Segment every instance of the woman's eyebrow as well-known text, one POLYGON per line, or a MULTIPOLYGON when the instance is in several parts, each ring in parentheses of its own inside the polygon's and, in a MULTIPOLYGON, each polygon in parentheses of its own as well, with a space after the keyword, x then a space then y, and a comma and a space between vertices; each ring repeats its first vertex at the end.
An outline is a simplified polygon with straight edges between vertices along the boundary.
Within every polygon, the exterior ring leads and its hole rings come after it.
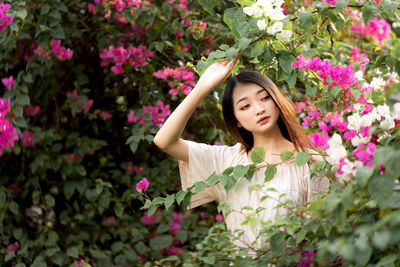
MULTIPOLYGON (((247 97, 242 97, 244 98, 239 99, 236 103, 235 105, 239 104, 238 103, 247 99, 247 97)), ((257 95, 263 92, 267 92, 268 93, 265 89, 261 89, 255 94, 257 95)))

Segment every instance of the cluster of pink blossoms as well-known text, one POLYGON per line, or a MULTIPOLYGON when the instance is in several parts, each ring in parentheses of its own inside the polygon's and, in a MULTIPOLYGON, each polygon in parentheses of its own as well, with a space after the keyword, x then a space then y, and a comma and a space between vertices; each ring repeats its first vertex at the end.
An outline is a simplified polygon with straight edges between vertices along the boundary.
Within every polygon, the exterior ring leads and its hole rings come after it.
POLYGON ((135 174, 140 176, 143 171, 143 167, 141 166, 134 166, 131 160, 129 163, 128 161, 128 165, 122 166, 122 169, 127 172, 134 173, 135 173, 135 174))
POLYGON ((57 56, 60 60, 64 61, 68 59, 71 59, 73 55, 73 51, 70 49, 63 46, 61 46, 61 40, 56 40, 52 39, 50 43, 50 47, 52 48, 52 53, 57 56))
POLYGON ((14 146, 14 141, 18 140, 18 135, 15 128, 6 117, 8 113, 10 110, 10 99, 8 99, 0 98, 0 155, 1 155, 5 147, 9 148, 13 148, 14 146))
POLYGON ((14 19, 10 16, 5 15, 5 13, 7 13, 11 7, 11 5, 9 4, 4 4, 4 2, 2 1, 0 1, 0 33, 4 28, 4 26, 7 26, 11 24, 13 20, 14 19))
POLYGON ((128 23, 128 20, 122 16, 122 11, 123 11, 125 7, 133 6, 137 8, 142 8, 145 4, 150 2, 147 0, 94 0, 94 4, 90 3, 88 5, 88 11, 93 14, 96 14, 97 11, 95 3, 101 5, 105 10, 103 17, 107 18, 111 17, 111 14, 113 14, 114 18, 118 20, 119 22, 124 23, 128 23))
POLYGON ((164 104, 161 100, 157 100, 156 106, 143 106, 142 110, 142 114, 138 117, 134 117, 134 111, 130 110, 129 114, 127 116, 129 124, 130 123, 135 123, 139 122, 143 127, 145 124, 146 120, 144 117, 145 112, 150 114, 152 118, 152 122, 155 126, 160 127, 164 121, 167 116, 171 114, 170 105, 164 105, 164 104))
POLYGON ((4 85, 5 85, 8 90, 9 91, 10 91, 12 87, 15 83, 15 81, 13 77, 14 76, 10 76, 7 78, 2 78, 2 80, 1 80, 4 85))
POLYGON ((331 87, 338 86, 339 88, 346 89, 352 85, 356 84, 358 81, 354 74, 352 65, 348 65, 347 67, 337 66, 333 66, 329 60, 322 61, 319 57, 314 57, 307 60, 301 53, 298 58, 292 63, 292 68, 299 68, 302 70, 308 69, 309 70, 313 70, 323 79, 323 83, 331 87), (328 85, 327 79, 331 77, 331 81, 328 85))
POLYGON ((79 99, 82 97, 78 96, 77 89, 74 90, 74 91, 66 93, 67 98, 71 98, 73 102, 77 103, 77 106, 76 113, 88 113, 93 104, 93 99, 79 99), (80 103, 84 103, 85 104, 85 108, 80 107, 80 103))
POLYGON ((100 54, 101 62, 101 66, 103 67, 107 66, 112 63, 115 64, 111 68, 112 72, 117 75, 122 74, 124 71, 123 65, 127 62, 132 66, 139 67, 148 65, 147 59, 154 56, 154 52, 146 49, 148 48, 144 45, 139 45, 137 48, 131 45, 126 49, 122 47, 115 48, 112 44, 108 49, 104 48, 100 54))
POLYGON ((161 70, 159 70, 153 74, 156 78, 164 80, 168 80, 169 77, 171 77, 173 81, 168 81, 168 85, 170 86, 169 94, 173 95, 177 95, 179 91, 180 90, 181 90, 183 94, 188 95, 191 90, 192 90, 196 83, 194 82, 195 77, 194 73, 192 71, 188 71, 183 67, 178 68, 174 69, 168 67, 161 70))
POLYGON ((379 19, 377 15, 373 20, 369 21, 368 25, 366 26, 363 20, 361 23, 360 23, 356 21, 355 24, 350 27, 350 31, 356 34, 355 37, 360 38, 363 36, 368 37, 366 38, 371 38, 379 43, 379 45, 383 46, 383 45, 382 41, 386 39, 390 39, 390 35, 391 29, 390 24, 384 19, 379 19))

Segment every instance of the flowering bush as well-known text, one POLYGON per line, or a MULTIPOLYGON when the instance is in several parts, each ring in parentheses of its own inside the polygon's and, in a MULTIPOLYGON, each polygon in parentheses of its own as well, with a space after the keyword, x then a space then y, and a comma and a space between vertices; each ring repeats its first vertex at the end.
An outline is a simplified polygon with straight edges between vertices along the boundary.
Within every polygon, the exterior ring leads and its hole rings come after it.
MULTIPOLYGON (((138 0, 50 1, 46 0, 30 1, 17 0, 0 2, 0 148, 0 265, 27 266, 120 266, 239 265, 318 266, 366 265, 395 266, 399 264, 399 185, 400 57, 399 3, 391 0, 371 1, 197 1, 176 0, 160 1, 138 0), (289 211, 288 216, 267 222, 257 219, 257 210, 249 211, 244 224, 262 228, 259 238, 270 243, 250 257, 247 249, 237 249, 230 243, 235 234, 226 230, 223 220, 229 212, 229 202, 187 210, 191 196, 224 179, 217 175, 184 191, 180 190, 177 162, 152 145, 153 137, 165 119, 194 86, 197 78, 210 64, 224 57, 231 59, 239 52, 243 53, 234 72, 244 69, 256 69, 269 77, 292 98, 301 122, 324 160, 314 163, 309 162, 310 154, 287 151, 281 155, 283 161, 294 159, 298 165, 309 164, 313 175, 326 176, 331 182, 329 193, 303 206, 285 202, 279 204, 289 211)), ((221 118, 222 85, 207 97, 188 123, 183 138, 220 145, 234 144, 221 118)), ((252 166, 235 166, 224 173, 230 180, 227 190, 252 170, 252 166)), ((262 162, 262 150, 251 156, 254 162, 262 162)), ((269 166, 266 179, 272 179, 276 166, 269 166)))

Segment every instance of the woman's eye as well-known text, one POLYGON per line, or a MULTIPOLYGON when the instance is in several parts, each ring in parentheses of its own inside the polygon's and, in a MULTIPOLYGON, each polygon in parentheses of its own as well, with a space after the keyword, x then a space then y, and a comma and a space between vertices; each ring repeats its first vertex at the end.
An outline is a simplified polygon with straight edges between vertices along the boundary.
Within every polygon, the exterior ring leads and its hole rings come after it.
POLYGON ((244 106, 240 108, 240 110, 244 110, 248 109, 250 105, 248 104, 244 105, 244 106))
POLYGON ((265 96, 261 99, 264 100, 268 100, 270 97, 270 95, 266 96, 265 96))

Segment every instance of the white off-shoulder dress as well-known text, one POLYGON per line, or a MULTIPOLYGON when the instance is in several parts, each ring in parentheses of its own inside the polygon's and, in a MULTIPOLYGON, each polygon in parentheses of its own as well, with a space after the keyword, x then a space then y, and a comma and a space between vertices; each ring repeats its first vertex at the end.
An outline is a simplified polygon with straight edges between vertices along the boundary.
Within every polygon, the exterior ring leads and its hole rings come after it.
MULTIPOLYGON (((213 201, 226 201, 230 203, 231 207, 231 211, 229 215, 225 217, 227 228, 233 232, 238 229, 244 232, 241 237, 233 242, 236 246, 257 249, 261 248, 266 245, 260 238, 254 243, 259 232, 260 228, 257 228, 255 232, 252 232, 249 226, 241 224, 247 211, 241 209, 245 206, 249 206, 255 209, 259 207, 266 208, 257 215, 262 221, 273 220, 277 216, 282 215, 287 211, 283 208, 275 208, 279 203, 289 199, 304 204, 314 196, 318 195, 319 190, 326 191, 329 186, 329 180, 326 178, 316 178, 310 179, 310 173, 308 164, 298 167, 293 160, 277 165, 277 172, 272 180, 264 184, 263 190, 253 190, 250 194, 248 188, 252 184, 263 184, 265 176, 265 167, 257 169, 250 181, 244 178, 239 179, 236 185, 227 193, 222 185, 219 183, 192 197, 189 208, 194 208, 200 205, 213 201), (266 195, 269 197, 261 202, 261 198, 266 195), (273 187, 276 191, 266 190, 273 187)), ((214 172, 219 175, 227 168, 231 166, 244 165, 248 165, 252 163, 248 157, 244 146, 239 143, 233 146, 215 146, 188 141, 189 153, 189 162, 179 161, 179 166, 183 191, 196 182, 205 180, 214 172)))

